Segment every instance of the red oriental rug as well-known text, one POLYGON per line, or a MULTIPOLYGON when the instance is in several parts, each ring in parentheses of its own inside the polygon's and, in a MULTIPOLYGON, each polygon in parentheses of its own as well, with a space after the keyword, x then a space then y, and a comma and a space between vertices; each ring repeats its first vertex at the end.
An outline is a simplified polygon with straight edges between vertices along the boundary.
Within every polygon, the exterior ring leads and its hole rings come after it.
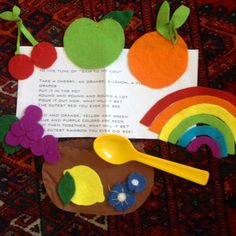
MULTIPOLYGON (((113 236, 139 236, 184 235, 214 236, 218 235, 227 236, 236 234, 236 156, 230 156, 221 160, 214 158, 205 146, 193 155, 179 147, 155 140, 150 141, 140 140, 148 153, 167 159, 208 170, 211 176, 209 182, 206 187, 198 186, 192 183, 158 170, 155 171, 155 182, 151 194, 143 205, 139 209, 132 213, 119 216, 99 216, 69 213, 58 209, 52 203, 46 193, 43 185, 41 176, 42 160, 33 156, 28 150, 22 150, 13 155, 4 154, 0 146, 0 235, 18 235, 22 236, 33 235, 69 235, 100 236, 104 235, 113 236)), ((199 49, 200 54, 199 65, 199 85, 228 91, 236 95, 236 4, 234 0, 183 0, 170 0, 172 10, 183 3, 191 8, 191 14, 187 23, 178 31, 184 38, 190 48, 199 49)), ((86 17, 100 19, 105 14, 115 9, 133 9, 135 13, 131 23, 126 30, 126 47, 130 47, 135 40, 145 33, 153 30, 156 19, 156 14, 161 2, 152 0, 121 1, 109 0, 105 1, 97 0, 23 0, 19 1, 9 0, 0 0, 0 12, 11 9, 15 3, 22 8, 22 17, 26 26, 39 41, 47 41, 57 46, 61 46, 64 32, 68 25, 75 19, 79 17, 86 17)), ((14 54, 16 41, 17 29, 13 23, 0 21, 0 115, 7 114, 15 114, 17 90, 17 82, 11 79, 7 67, 8 61, 14 54)), ((25 38, 22 45, 29 45, 25 38)))

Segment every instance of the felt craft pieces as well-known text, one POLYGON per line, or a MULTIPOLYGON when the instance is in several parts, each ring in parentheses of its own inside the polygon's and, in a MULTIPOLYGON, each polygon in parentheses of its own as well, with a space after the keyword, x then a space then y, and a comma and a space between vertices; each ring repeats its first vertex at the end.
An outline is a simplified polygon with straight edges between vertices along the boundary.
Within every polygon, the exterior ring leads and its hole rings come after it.
POLYGON ((4 150, 4 152, 8 154, 12 154, 20 150, 21 148, 21 147, 17 145, 18 146, 13 147, 7 144, 5 140, 5 137, 8 132, 9 131, 11 126, 14 122, 18 121, 18 118, 16 116, 12 115, 5 115, 0 117, 0 141, 4 150))
POLYGON ((216 127, 223 136, 225 138, 228 154, 234 155, 235 151, 235 144, 233 135, 231 131, 227 125, 220 119, 214 116, 207 114, 200 114, 198 115, 194 115, 187 118, 181 121, 176 128, 174 128, 170 135, 168 139, 169 142, 175 144, 178 142, 179 138, 183 136, 186 131, 192 127, 196 126, 198 124, 203 124, 208 125, 212 127, 216 127))
POLYGON ((116 211, 126 211, 128 210, 130 206, 134 205, 136 202, 136 198, 134 194, 129 190, 127 184, 125 183, 120 183, 113 186, 107 196, 108 200, 108 203, 112 206, 113 206, 116 211))
POLYGON ((90 19, 86 18, 81 18, 76 20, 69 25, 65 32, 64 39, 63 37, 65 51, 69 59, 78 66, 82 68, 94 69, 97 68, 103 68, 114 62, 119 56, 121 52, 124 47, 125 41, 124 31, 121 25, 127 24, 127 20, 131 18, 131 12, 117 13, 113 12, 98 23, 90 19), (115 19, 117 19, 117 14, 120 17, 123 13, 126 21, 121 20, 121 24, 114 20, 112 16, 116 15, 115 19))
POLYGON ((136 193, 143 191, 147 183, 147 181, 146 177, 145 177, 139 173, 138 172, 135 172, 131 173, 128 177, 128 182, 127 180, 128 188, 129 190, 134 192, 138 192, 136 193))
POLYGON ((54 46, 47 42, 40 42, 33 47, 31 54, 31 58, 33 62, 37 67, 45 69, 48 68, 53 65, 53 64, 57 58, 57 53, 54 46))
MULTIPOLYGON (((61 198, 64 203, 68 203, 68 200, 77 205, 87 206, 92 205, 98 202, 102 202, 105 200, 102 182, 98 174, 91 168, 87 166, 83 165, 78 165, 80 166, 75 166, 71 169, 68 169, 64 171, 64 175, 68 173, 72 177, 73 181, 73 183, 72 182, 70 177, 69 176, 65 177, 63 177, 59 185, 58 192, 61 198), (64 187, 61 185, 70 185, 70 184, 74 184, 75 188, 73 195, 71 191, 67 193, 69 194, 65 196, 65 190, 61 189, 64 187), (66 184, 65 181, 69 181, 66 184), (67 198, 72 197, 69 199, 67 198)), ((74 188, 72 186, 70 190, 74 188)))
POLYGON ((123 29, 125 29, 128 24, 129 24, 134 13, 132 10, 121 11, 117 10, 118 11, 112 11, 106 15, 102 18, 103 20, 106 19, 110 18, 114 20, 115 20, 120 23, 123 29))
POLYGON ((149 127, 150 130, 159 134, 159 139, 173 143, 187 148, 187 150, 195 150, 203 145, 203 141, 207 141, 206 145, 208 145, 215 157, 225 157, 229 154, 235 154, 236 131, 235 132, 236 122, 236 97, 230 93, 214 89, 201 87, 192 87, 180 90, 168 95, 156 103, 146 114, 142 119, 141 123, 149 127))
POLYGON ((27 55, 21 54, 17 54, 11 58, 8 65, 8 70, 12 77, 18 80, 23 80, 29 77, 33 74, 34 70, 34 66, 32 60, 27 55))
POLYGON ((74 179, 70 174, 69 172, 66 172, 62 177, 58 187, 58 192, 60 197, 64 204, 68 204, 75 193, 76 189, 75 188, 75 183, 74 179))
POLYGON ((6 135, 5 140, 8 145, 15 147, 19 145, 25 148, 30 148, 33 154, 37 156, 43 155, 46 161, 52 164, 60 159, 60 155, 58 147, 58 141, 55 137, 51 135, 47 135, 43 137, 44 131, 43 127, 38 123, 42 117, 42 110, 38 107, 34 105, 31 105, 26 108, 24 116, 19 120, 13 123, 12 123, 10 131, 6 135))
MULTIPOLYGON (((73 204, 71 201, 65 205, 60 196, 58 189, 65 170, 71 170, 73 167, 82 165, 90 168, 96 172, 100 179, 103 186, 104 197, 108 195, 109 190, 109 186, 112 186, 118 183, 127 182, 127 176, 133 173, 138 173, 146 178, 146 184, 143 190, 135 195, 136 203, 128 208, 128 209, 125 213, 129 213, 134 211, 144 203, 150 193, 153 184, 154 172, 152 167, 136 162, 130 162, 119 166, 110 164, 99 158, 93 149, 93 139, 73 139, 75 140, 70 140, 59 142, 59 147, 61 158, 53 166, 46 162, 43 163, 42 174, 43 182, 47 192, 52 202, 59 208, 66 211, 78 213, 102 215, 119 215, 124 213, 123 211, 117 211, 106 202, 108 201, 98 202, 94 204, 85 206, 73 204)), ((144 152, 143 146, 138 143, 140 142, 134 142, 135 147, 139 150, 144 152)), ((65 174, 70 172, 66 171, 65 174)))
POLYGON ((15 21, 18 27, 18 34, 17 39, 15 56, 10 59, 8 66, 9 72, 13 78, 18 80, 22 80, 26 79, 33 74, 34 70, 34 65, 44 69, 48 68, 54 63, 57 58, 57 53, 55 49, 51 44, 44 42, 39 43, 25 27, 21 18, 20 17, 20 11, 21 13, 20 7, 14 6, 12 11, 5 11, 0 14, 0 19, 11 21, 15 21), (25 34, 24 35, 34 47, 31 54, 31 58, 28 56, 20 53, 20 43, 21 33, 25 34))
POLYGON ((43 155, 45 161, 51 164, 53 164, 57 162, 60 158, 60 153, 58 147, 58 140, 52 135, 45 135, 43 138, 39 139, 36 141, 31 143, 30 147, 32 152, 34 155, 39 156, 43 155))
POLYGON ((222 156, 222 152, 218 143, 213 140, 210 137, 206 136, 201 136, 192 140, 187 147, 187 150, 190 152, 195 152, 203 145, 207 145, 210 149, 211 150, 214 157, 221 158, 222 156))
MULTIPOLYGON (((185 98, 175 102, 174 105, 168 107, 163 111, 159 114, 158 121, 159 119, 158 126, 158 127, 162 127, 166 122, 168 120, 175 114, 176 114, 180 111, 185 109, 193 105, 202 104, 213 104, 220 108, 223 108, 229 111, 232 115, 236 117, 236 106, 229 102, 224 99, 216 97, 217 96, 210 96, 204 95, 202 96, 197 96, 185 98)), ((155 125, 153 124, 152 128, 155 125)))
MULTIPOLYGON (((197 104, 199 105, 194 105, 187 108, 179 112, 169 119, 163 127, 160 133, 159 138, 164 141, 167 141, 169 136, 175 126, 176 128, 180 122, 188 117, 193 115, 204 114, 210 114, 217 117, 225 122, 225 123, 231 130, 234 136, 234 140, 235 140, 236 134, 235 130, 236 124, 236 119, 227 111, 215 105, 209 104, 197 104)), ((156 120, 154 123, 155 124, 156 120)))
POLYGON ((158 32, 165 38, 172 41, 175 45, 178 39, 177 29, 181 27, 186 21, 190 13, 190 9, 188 7, 184 6, 183 5, 176 9, 171 18, 170 20, 170 7, 168 2, 164 1, 160 8, 157 18, 156 27, 158 32))
POLYGON ((147 179, 141 174, 137 172, 132 172, 134 173, 129 174, 127 183, 119 183, 117 184, 112 186, 107 195, 108 203, 112 206, 113 206, 116 211, 126 211, 128 210, 130 206, 134 205, 136 202, 136 196, 133 194, 143 191, 147 183, 147 179))
POLYGON ((182 38, 177 34, 176 29, 180 27, 186 20, 189 14, 189 10, 187 7, 183 6, 176 10, 171 20, 169 20, 169 4, 165 1, 160 8, 157 18, 156 31, 147 33, 135 41, 129 50, 128 59, 128 65, 133 75, 143 84, 152 88, 160 89, 168 86, 172 84, 181 77, 181 76, 186 70, 188 62, 188 49, 186 44, 182 38))
POLYGON ((198 141, 203 140, 197 138, 203 136, 207 136, 212 139, 211 140, 219 146, 220 150, 220 157, 225 157, 228 155, 227 148, 224 136, 223 136, 219 130, 213 127, 206 125, 202 125, 200 126, 196 126, 192 127, 186 131, 178 141, 177 144, 178 145, 182 147, 188 147, 188 146, 192 141, 196 139, 195 143, 198 141))
POLYGON ((175 102, 183 99, 184 98, 188 98, 198 96, 203 96, 205 95, 219 98, 224 99, 232 104, 236 104, 236 97, 232 94, 228 92, 216 89, 209 88, 207 87, 198 86, 196 87, 190 87, 178 90, 167 95, 160 100, 149 109, 149 110, 141 120, 140 122, 146 126, 150 126, 153 121, 159 113, 160 113, 166 108, 170 106, 175 103, 175 102))

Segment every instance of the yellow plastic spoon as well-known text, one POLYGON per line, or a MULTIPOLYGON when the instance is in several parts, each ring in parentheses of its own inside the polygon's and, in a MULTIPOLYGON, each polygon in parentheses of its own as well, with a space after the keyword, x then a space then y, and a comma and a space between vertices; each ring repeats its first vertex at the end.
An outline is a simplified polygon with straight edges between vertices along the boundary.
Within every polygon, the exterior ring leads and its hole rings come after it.
POLYGON ((103 160, 108 162, 112 164, 123 164, 129 161, 137 161, 142 163, 159 169, 188 180, 197 183, 201 185, 206 185, 208 181, 209 177, 209 172, 199 169, 167 160, 156 157, 142 153, 136 150, 128 139, 122 136, 114 134, 106 134, 102 135, 95 139, 94 144, 93 142, 94 149, 98 156, 102 158, 103 160))

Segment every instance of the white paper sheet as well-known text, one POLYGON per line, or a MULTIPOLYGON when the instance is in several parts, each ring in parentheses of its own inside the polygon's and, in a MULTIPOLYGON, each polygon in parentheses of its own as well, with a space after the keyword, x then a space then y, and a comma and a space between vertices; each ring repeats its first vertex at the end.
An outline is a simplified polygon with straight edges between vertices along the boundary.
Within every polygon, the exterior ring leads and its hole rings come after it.
MULTIPOLYGON (((139 122, 148 110, 159 100, 167 94, 186 87, 197 86, 198 62, 198 50, 189 50, 189 61, 188 68, 181 78, 172 85, 162 89, 154 89, 141 85, 133 76, 128 69, 127 58, 128 49, 124 49, 119 58, 111 65, 104 69, 88 70, 81 69, 72 63, 65 54, 63 48, 56 47, 58 58, 54 65, 47 70, 43 70, 35 67, 35 71, 31 77, 18 83, 17 116, 21 118, 27 106, 33 104, 41 107, 44 115, 41 123, 45 129, 45 133, 52 134, 57 137, 96 137, 105 133, 115 133, 123 135, 129 138, 156 138, 157 134, 150 132, 147 127, 139 123, 139 122)), ((29 55, 32 49, 31 47, 21 47, 21 52, 29 55)))

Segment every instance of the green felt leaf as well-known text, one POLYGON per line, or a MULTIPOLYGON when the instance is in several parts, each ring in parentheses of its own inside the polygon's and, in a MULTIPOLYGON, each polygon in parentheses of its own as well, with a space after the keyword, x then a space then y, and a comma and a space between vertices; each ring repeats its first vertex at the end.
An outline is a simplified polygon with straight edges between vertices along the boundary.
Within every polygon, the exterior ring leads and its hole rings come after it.
POLYGON ((2 143, 2 146, 4 150, 4 152, 8 154, 12 154, 19 151, 21 148, 21 146, 11 147, 13 146, 8 145, 5 141, 5 139, 2 143))
POLYGON ((67 171, 62 177, 58 186, 58 193, 61 199, 64 204, 68 204, 75 193, 75 183, 73 178, 67 171))
POLYGON ((20 19, 20 17, 19 16, 21 11, 19 7, 15 6, 14 6, 11 13, 11 11, 6 11, 1 13, 0 16, 1 19, 9 21, 16 21, 20 19))
POLYGON ((7 21, 15 21, 15 17, 12 13, 11 11, 4 11, 6 12, 2 12, 0 15, 0 18, 7 21))
POLYGON ((124 29, 129 24, 134 13, 132 10, 126 10, 124 11, 112 11, 103 17, 102 19, 112 18, 114 20, 118 21, 124 29))
POLYGON ((170 7, 168 2, 166 1, 164 1, 159 10, 157 17, 156 27, 157 31, 163 27, 167 26, 169 24, 170 20, 170 7))
POLYGON ((76 20, 66 29, 63 40, 64 42, 64 49, 69 59, 77 65, 82 68, 90 69, 103 68, 111 64, 118 58, 124 47, 125 40, 124 31, 120 24, 116 21, 112 19, 106 19, 96 22, 88 18, 81 18, 76 20))
POLYGON ((25 37, 29 40, 30 43, 34 46, 38 44, 38 42, 33 36, 26 28, 23 23, 22 19, 20 17, 21 10, 18 6, 14 6, 12 10, 12 13, 11 11, 7 11, 3 12, 0 14, 0 18, 5 20, 12 21, 16 21, 18 28, 18 34, 17 45, 15 54, 19 54, 20 52, 19 45, 20 47, 20 34, 23 33, 25 37))
POLYGON ((14 122, 18 121, 18 118, 16 116, 12 115, 5 115, 0 117, 0 142, 2 142, 2 146, 5 152, 9 154, 15 153, 16 152, 20 150, 22 148, 19 146, 13 147, 9 145, 5 142, 5 137, 8 132, 9 131, 11 126, 14 122))
POLYGON ((173 28, 177 29, 183 25, 186 21, 190 13, 190 9, 187 7, 182 5, 178 8, 177 8, 175 12, 174 12, 170 21, 170 24, 174 25, 173 26, 173 28))
POLYGON ((170 21, 169 28, 169 29, 171 33, 171 39, 174 44, 177 42, 178 36, 177 29, 183 25, 186 21, 190 13, 190 11, 188 7, 182 5, 178 8, 177 8, 172 17, 170 21))
POLYGON ((15 18, 18 18, 21 12, 21 10, 18 6, 14 6, 12 10, 12 12, 15 18))
POLYGON ((157 31, 164 37, 169 40, 170 40, 175 44, 176 44, 178 37, 177 29, 183 25, 186 21, 190 13, 190 9, 187 7, 182 5, 178 8, 176 10, 173 14, 171 19, 169 21, 170 15, 170 7, 168 2, 164 1, 161 6, 157 16, 157 20, 156 27, 157 31))
POLYGON ((169 33, 170 39, 174 45, 175 44, 176 44, 178 37, 178 35, 177 30, 173 27, 172 26, 170 23, 169 28, 169 33))
POLYGON ((172 38, 171 36, 169 24, 166 25, 161 27, 160 27, 158 31, 163 37, 169 40, 173 39, 172 38))

